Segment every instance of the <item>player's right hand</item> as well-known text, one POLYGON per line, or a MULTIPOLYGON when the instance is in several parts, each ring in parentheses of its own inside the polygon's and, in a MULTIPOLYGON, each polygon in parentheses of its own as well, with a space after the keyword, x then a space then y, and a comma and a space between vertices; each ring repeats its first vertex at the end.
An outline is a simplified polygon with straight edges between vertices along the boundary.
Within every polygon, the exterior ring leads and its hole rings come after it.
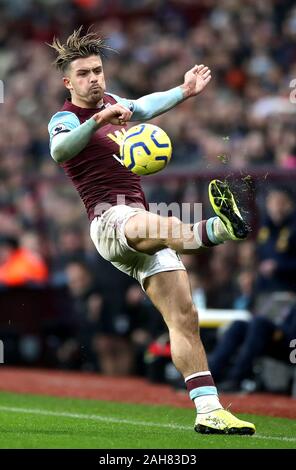
POLYGON ((131 111, 118 103, 110 106, 92 116, 100 126, 109 123, 115 125, 124 125, 128 121, 129 121, 132 115, 131 111))
POLYGON ((202 65, 196 65, 191 69, 185 73, 184 82, 181 86, 182 91, 183 89, 183 95, 185 99, 191 97, 198 95, 207 85, 211 79, 211 71, 206 65, 200 64, 202 65))

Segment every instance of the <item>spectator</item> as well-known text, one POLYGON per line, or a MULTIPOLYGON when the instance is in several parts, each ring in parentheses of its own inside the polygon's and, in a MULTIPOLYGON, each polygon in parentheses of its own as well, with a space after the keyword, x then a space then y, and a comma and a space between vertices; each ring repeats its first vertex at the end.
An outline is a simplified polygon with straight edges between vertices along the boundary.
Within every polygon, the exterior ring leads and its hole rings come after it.
POLYGON ((249 310, 252 309, 254 302, 255 274, 254 270, 250 269, 246 269, 238 273, 237 280, 237 284, 238 292, 234 300, 233 307, 235 309, 249 310))
POLYGON ((68 368, 81 368, 85 370, 98 370, 107 375, 124 375, 131 372, 133 367, 133 356, 127 334, 129 326, 123 316, 114 317, 106 300, 99 288, 94 285, 94 279, 88 266, 82 262, 74 261, 67 264, 66 273, 68 281, 69 299, 69 317, 65 319, 69 327, 69 338, 62 342, 57 351, 57 360, 61 367, 68 368))
POLYGON ((236 290, 235 281, 233 275, 234 267, 230 260, 223 252, 224 248, 222 244, 222 250, 215 249, 210 261, 210 283, 206 292, 207 302, 207 308, 232 308, 236 294, 236 290))
POLYGON ((243 380, 252 376, 253 368, 255 360, 265 355, 269 355, 282 360, 288 363, 290 351, 290 341, 296 337, 296 303, 288 309, 286 305, 277 315, 277 319, 272 320, 265 315, 255 315, 249 322, 243 321, 234 321, 223 335, 209 359, 210 370, 217 381, 220 381, 219 387, 222 392, 235 392, 240 391, 243 380))
POLYGON ((37 285, 46 283, 48 279, 48 270, 46 264, 38 254, 24 247, 20 247, 16 238, 12 237, 0 237, 0 284, 9 287, 30 284, 37 285))
POLYGON ((278 187, 271 190, 266 197, 266 217, 259 231, 257 241, 257 251, 259 263, 258 268, 259 275, 257 287, 258 291, 296 291, 296 216, 294 198, 293 194, 287 189, 278 187))
POLYGON ((53 322, 47 330, 47 336, 57 335, 56 342, 58 345, 53 352, 58 366, 64 368, 81 368, 85 370, 98 370, 100 367, 99 358, 95 350, 95 345, 96 337, 100 331, 104 309, 104 299, 100 291, 93 283, 92 275, 89 270, 88 266, 78 261, 72 261, 66 267, 68 294, 65 305, 66 312, 60 318, 53 322))
POLYGON ((87 262, 87 256, 85 247, 83 234, 79 227, 67 227, 62 229, 58 235, 58 255, 53 258, 52 269, 53 274, 52 281, 55 285, 65 285, 67 281, 65 269, 68 263, 75 261, 87 262))

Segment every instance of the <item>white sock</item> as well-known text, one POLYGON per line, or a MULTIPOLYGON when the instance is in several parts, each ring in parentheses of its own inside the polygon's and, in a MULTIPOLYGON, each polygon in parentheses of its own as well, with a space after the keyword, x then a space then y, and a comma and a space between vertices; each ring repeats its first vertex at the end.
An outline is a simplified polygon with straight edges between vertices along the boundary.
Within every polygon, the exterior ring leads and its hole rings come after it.
POLYGON ((206 227, 208 236, 212 243, 218 244, 222 243, 227 240, 230 240, 231 238, 224 224, 219 217, 216 216, 211 218, 207 220, 207 224, 206 227))
POLYGON ((190 397, 194 402, 198 413, 208 413, 218 409, 222 409, 223 408, 219 400, 217 390, 214 383, 210 370, 206 370, 197 372, 185 377, 185 381, 188 392, 190 397))
POLYGON ((219 409, 223 409, 223 407, 220 402, 219 399, 218 395, 206 395, 195 398, 194 401, 197 411, 198 414, 203 413, 209 413, 215 410, 219 409))

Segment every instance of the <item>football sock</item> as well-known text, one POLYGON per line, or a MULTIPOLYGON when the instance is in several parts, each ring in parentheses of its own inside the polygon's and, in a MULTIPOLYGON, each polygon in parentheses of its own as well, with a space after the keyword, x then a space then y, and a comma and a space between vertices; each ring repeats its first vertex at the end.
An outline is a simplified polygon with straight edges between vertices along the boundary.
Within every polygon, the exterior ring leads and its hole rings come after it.
POLYGON ((206 229, 209 240, 215 245, 220 244, 227 240, 230 240, 231 238, 225 226, 219 217, 216 216, 211 218, 206 221, 206 229))
POLYGON ((193 232, 195 240, 197 244, 197 247, 210 247, 215 245, 218 243, 213 242, 209 236, 207 228, 207 220, 202 220, 202 221, 195 223, 192 227, 193 232))
POLYGON ((194 402, 198 413, 208 413, 218 409, 222 409, 223 408, 219 400, 217 391, 210 371, 202 371, 191 375, 185 378, 186 386, 190 397, 194 402))

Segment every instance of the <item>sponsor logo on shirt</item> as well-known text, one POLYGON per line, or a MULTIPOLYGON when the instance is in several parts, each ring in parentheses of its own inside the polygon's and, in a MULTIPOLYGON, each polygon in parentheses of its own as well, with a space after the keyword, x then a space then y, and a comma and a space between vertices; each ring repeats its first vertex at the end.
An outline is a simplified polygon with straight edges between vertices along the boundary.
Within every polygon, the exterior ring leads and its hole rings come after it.
POLYGON ((70 130, 68 129, 67 128, 64 124, 60 123, 58 124, 54 127, 54 128, 52 132, 52 137, 56 135, 61 132, 70 130))

